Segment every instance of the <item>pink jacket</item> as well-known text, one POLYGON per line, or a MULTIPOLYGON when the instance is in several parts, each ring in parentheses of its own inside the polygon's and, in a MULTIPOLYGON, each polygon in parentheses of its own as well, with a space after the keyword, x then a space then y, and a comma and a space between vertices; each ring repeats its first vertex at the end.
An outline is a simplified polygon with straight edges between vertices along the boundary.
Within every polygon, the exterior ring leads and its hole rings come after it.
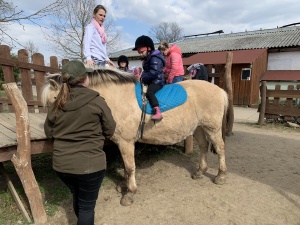
POLYGON ((166 58, 166 66, 164 70, 164 73, 168 74, 167 84, 168 83, 172 83, 173 78, 176 76, 180 76, 184 75, 184 71, 182 58, 182 54, 180 48, 176 45, 175 44, 171 46, 170 47, 168 54, 166 58))

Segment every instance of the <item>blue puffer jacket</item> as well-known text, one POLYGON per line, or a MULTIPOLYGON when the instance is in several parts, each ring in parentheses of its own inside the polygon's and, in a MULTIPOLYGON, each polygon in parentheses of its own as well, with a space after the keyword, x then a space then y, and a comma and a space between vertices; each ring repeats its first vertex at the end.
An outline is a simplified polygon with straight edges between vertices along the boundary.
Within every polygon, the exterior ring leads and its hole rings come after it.
POLYGON ((141 76, 141 82, 148 85, 148 84, 153 83, 163 86, 165 82, 163 71, 164 66, 165 68, 165 61, 164 57, 160 51, 159 50, 155 50, 148 54, 146 58, 143 62, 143 72, 141 76))

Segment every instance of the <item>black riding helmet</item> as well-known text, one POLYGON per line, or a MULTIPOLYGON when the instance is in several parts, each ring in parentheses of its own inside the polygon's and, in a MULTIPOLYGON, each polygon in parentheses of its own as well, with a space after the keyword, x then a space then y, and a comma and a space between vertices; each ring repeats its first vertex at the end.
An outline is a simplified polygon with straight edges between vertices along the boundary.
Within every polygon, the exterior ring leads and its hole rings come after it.
POLYGON ((138 37, 135 42, 135 48, 131 49, 134 51, 135 51, 140 47, 148 47, 153 51, 155 50, 153 41, 152 40, 150 37, 143 35, 139 37, 138 37))
POLYGON ((120 68, 120 62, 126 62, 126 67, 128 67, 128 58, 124 55, 120 55, 118 58, 118 65, 120 68))

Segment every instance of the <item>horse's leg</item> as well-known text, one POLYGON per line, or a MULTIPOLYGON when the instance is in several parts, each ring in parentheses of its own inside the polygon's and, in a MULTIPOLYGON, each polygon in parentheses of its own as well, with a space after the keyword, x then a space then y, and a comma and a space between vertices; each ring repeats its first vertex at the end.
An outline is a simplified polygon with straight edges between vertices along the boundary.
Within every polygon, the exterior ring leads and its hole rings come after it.
POLYGON ((208 142, 205 135, 204 131, 201 127, 197 127, 194 133, 194 136, 199 146, 200 151, 200 155, 199 166, 197 170, 192 176, 193 179, 198 179, 202 178, 202 174, 204 174, 207 170, 207 160, 208 146, 208 142))
POLYGON ((125 177, 127 180, 127 186, 128 190, 123 196, 121 200, 121 204, 124 206, 132 205, 133 201, 133 194, 135 194, 137 187, 135 177, 135 166, 134 151, 135 147, 133 142, 128 142, 121 140, 118 144, 119 149, 123 159, 125 170, 125 177))
POLYGON ((219 169, 218 174, 215 178, 214 182, 217 184, 224 184, 226 180, 225 174, 226 174, 227 169, 225 161, 225 146, 224 141, 222 137, 222 130, 220 129, 219 131, 215 133, 209 132, 209 134, 208 134, 213 145, 218 155, 219 161, 219 169))

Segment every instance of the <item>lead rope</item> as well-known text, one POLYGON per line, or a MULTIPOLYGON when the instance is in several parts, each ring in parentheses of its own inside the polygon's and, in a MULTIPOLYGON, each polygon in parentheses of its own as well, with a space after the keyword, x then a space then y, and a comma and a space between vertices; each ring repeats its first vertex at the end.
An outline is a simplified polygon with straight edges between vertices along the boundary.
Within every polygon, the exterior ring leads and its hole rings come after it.
POLYGON ((142 92, 142 111, 141 118, 138 130, 138 138, 141 139, 143 138, 143 134, 145 122, 146 108, 148 101, 146 97, 147 88, 148 88, 145 84, 144 86, 141 82, 142 92))

